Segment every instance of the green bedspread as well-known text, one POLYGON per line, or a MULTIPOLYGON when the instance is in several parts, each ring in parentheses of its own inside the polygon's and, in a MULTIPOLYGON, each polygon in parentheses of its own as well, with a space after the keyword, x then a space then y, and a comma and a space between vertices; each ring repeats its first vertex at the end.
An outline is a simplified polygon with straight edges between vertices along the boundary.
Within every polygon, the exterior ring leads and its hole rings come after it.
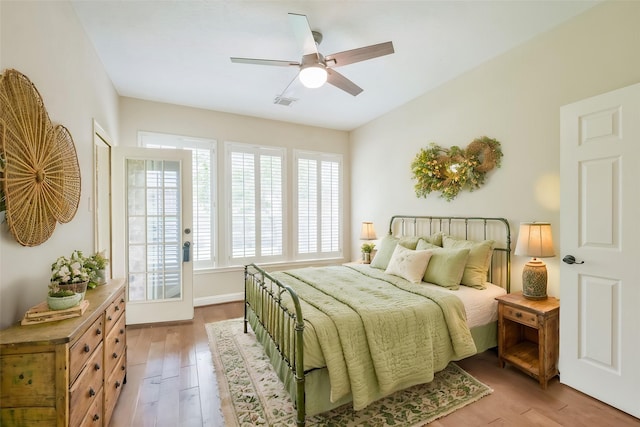
POLYGON ((456 296, 429 289, 364 265, 351 265, 291 270, 272 274, 279 280, 290 285, 300 297, 306 324, 314 328, 328 370, 331 383, 331 400, 336 401, 351 392, 355 411, 361 409, 383 396, 414 385, 431 381, 435 372, 442 370, 451 360, 458 360, 476 353, 476 348, 466 323, 464 306, 456 296))

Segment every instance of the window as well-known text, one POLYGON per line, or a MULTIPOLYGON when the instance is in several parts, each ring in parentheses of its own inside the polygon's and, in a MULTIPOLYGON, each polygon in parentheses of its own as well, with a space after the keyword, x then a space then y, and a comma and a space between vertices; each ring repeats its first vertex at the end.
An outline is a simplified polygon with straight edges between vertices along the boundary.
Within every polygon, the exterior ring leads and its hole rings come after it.
POLYGON ((216 181, 216 142, 212 140, 174 135, 148 132, 139 132, 138 138, 141 146, 149 148, 186 149, 192 151, 193 187, 193 238, 192 255, 195 269, 213 268, 215 264, 215 216, 216 199, 215 195, 216 181))
POLYGON ((342 156, 334 154, 295 151, 295 157, 297 177, 296 181, 297 207, 297 242, 296 255, 302 258, 340 256, 342 249, 341 231, 342 213, 342 156))
POLYGON ((226 146, 227 151, 229 180, 230 238, 230 264, 237 264, 252 261, 272 261, 284 259, 285 254, 284 207, 284 169, 285 149, 259 146, 228 142, 226 146))

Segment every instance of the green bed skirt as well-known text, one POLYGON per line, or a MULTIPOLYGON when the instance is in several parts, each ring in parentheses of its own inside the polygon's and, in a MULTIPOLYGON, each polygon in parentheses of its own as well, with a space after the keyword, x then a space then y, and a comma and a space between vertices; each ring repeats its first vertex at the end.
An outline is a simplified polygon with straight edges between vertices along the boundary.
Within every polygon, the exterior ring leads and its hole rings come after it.
MULTIPOLYGON (((330 382, 327 368, 314 369, 305 374, 306 416, 312 416, 336 408, 350 402, 352 399, 350 394, 335 402, 330 402, 330 382)), ((291 397, 295 402, 296 390, 296 384, 294 375, 282 358, 268 334, 257 320, 254 312, 247 306, 247 318, 252 329, 255 333, 257 339, 262 345, 278 376, 284 384, 291 397)), ((497 322, 470 329, 478 354, 497 345, 497 322)))

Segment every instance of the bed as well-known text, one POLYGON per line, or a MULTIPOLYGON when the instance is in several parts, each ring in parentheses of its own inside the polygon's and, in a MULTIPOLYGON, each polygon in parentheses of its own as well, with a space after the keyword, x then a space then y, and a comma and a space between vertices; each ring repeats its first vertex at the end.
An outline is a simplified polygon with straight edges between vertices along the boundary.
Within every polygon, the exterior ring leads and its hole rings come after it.
POLYGON ((333 266, 315 267, 269 272, 254 264, 245 266, 245 306, 244 329, 249 323, 295 403, 297 425, 304 425, 306 417, 329 410, 350 402, 357 411, 380 398, 413 385, 432 381, 434 373, 445 368, 449 362, 462 359, 497 345, 497 304, 494 297, 510 292, 510 253, 511 241, 509 223, 503 218, 416 216, 395 215, 390 219, 388 234, 380 242, 371 264, 351 263, 333 266))

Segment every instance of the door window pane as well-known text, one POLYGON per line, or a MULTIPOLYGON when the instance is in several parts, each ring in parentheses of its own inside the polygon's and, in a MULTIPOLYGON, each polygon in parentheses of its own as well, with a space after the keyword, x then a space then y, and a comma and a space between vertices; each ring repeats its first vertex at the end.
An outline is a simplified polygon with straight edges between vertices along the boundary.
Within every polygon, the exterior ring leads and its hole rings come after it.
POLYGON ((176 161, 150 161, 144 162, 128 159, 127 164, 127 200, 131 200, 131 195, 147 195, 135 203, 128 203, 127 218, 129 289, 129 300, 134 301, 157 300, 181 297, 181 285, 180 208, 179 179, 180 163, 176 161), (139 178, 143 175, 144 179, 139 178))

